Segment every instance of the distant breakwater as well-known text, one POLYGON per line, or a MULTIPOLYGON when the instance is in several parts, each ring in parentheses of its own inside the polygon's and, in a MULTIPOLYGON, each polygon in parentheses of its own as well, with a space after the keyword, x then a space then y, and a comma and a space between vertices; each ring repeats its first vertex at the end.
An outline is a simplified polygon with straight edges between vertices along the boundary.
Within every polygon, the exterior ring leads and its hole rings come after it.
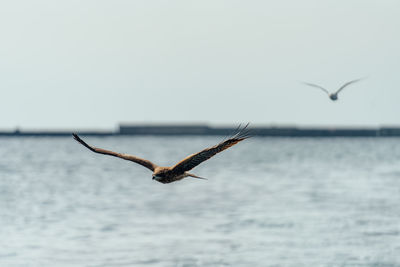
MULTIPOLYGON (((155 136, 228 136, 234 133, 237 127, 217 127, 205 125, 151 125, 119 125, 119 129, 115 131, 107 131, 87 130, 83 131, 77 130, 40 130, 30 131, 26 130, 4 131, 0 131, 0 137, 61 137, 70 136, 73 131, 81 135, 88 136, 142 136, 148 135, 155 136)), ((284 127, 249 127, 252 136, 279 137, 393 137, 400 136, 400 128, 391 128, 387 127, 377 128, 340 128, 330 127, 322 128, 284 127)))

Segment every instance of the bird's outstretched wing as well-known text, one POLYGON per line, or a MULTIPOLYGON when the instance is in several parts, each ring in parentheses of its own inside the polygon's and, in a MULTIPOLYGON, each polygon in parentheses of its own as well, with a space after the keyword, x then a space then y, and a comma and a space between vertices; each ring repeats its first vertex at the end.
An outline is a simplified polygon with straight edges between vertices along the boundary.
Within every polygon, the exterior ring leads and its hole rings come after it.
POLYGON ((337 94, 346 87, 351 84, 359 81, 363 79, 364 78, 359 78, 361 79, 356 79, 348 82, 343 85, 337 90, 335 94, 337 94))
POLYGON ((73 133, 72 136, 73 134, 74 139, 87 148, 93 152, 116 157, 126 160, 132 161, 141 165, 153 171, 157 166, 157 165, 147 160, 131 155, 119 153, 99 148, 94 147, 89 145, 80 138, 77 134, 73 133))
POLYGON ((214 146, 205 149, 197 153, 191 155, 182 160, 172 167, 171 170, 176 173, 179 174, 183 173, 192 169, 203 162, 209 159, 218 153, 250 137, 249 132, 247 129, 248 124, 241 129, 238 127, 237 133, 232 136, 228 139, 214 146))
POLYGON ((315 84, 304 82, 303 83, 303 84, 313 87, 318 88, 322 90, 329 95, 330 94, 329 91, 321 86, 315 84))

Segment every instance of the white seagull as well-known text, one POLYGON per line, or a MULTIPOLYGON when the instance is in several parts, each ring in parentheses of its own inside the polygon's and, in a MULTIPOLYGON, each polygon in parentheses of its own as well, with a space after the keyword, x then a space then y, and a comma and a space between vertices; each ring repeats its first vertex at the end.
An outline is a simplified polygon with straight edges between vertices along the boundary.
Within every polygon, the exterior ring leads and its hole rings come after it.
POLYGON ((364 78, 359 78, 361 79, 356 79, 348 82, 341 86, 336 92, 332 93, 331 93, 326 89, 319 85, 310 83, 304 82, 303 83, 309 86, 310 86, 321 89, 322 90, 326 93, 328 94, 329 98, 333 101, 339 100, 338 99, 338 93, 344 89, 346 87, 351 84, 359 81, 363 79, 364 78))

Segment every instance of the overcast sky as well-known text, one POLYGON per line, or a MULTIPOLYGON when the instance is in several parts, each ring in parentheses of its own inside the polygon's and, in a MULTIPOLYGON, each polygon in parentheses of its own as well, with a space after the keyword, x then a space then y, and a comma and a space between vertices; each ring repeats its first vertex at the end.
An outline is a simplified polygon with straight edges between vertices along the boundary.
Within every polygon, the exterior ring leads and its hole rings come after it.
POLYGON ((198 122, 232 124, 243 122, 266 125, 331 126, 357 126, 400 125, 400 0, 360 0, 335 1, 306 0, 254 1, 216 0, 112 1, 90 0, 46 1, 17 0, 0 2, 0 129, 83 128, 115 128, 119 123, 198 122), (321 90, 303 85, 301 81, 317 83, 334 91, 347 81, 366 76, 368 78, 345 89, 339 96, 339 101, 333 103, 321 90))

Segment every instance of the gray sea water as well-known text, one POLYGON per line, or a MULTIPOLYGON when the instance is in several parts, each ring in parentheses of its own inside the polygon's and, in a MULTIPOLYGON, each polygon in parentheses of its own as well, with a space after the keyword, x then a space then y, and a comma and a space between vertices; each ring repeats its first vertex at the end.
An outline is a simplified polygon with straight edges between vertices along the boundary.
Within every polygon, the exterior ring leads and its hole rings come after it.
MULTIPOLYGON (((315 139, 259 138, 254 137, 227 150, 195 168, 192 172, 209 180, 186 179, 182 181, 164 185, 151 180, 151 171, 133 163, 93 153, 69 138, 0 138, 0 266, 79 266, 98 267, 129 266, 377 266, 384 267, 400 266, 400 139, 315 139)), ((219 137, 112 137, 102 138, 86 137, 86 141, 91 144, 121 152, 131 153, 151 160, 160 165, 169 166, 188 155, 220 141, 219 137)))

